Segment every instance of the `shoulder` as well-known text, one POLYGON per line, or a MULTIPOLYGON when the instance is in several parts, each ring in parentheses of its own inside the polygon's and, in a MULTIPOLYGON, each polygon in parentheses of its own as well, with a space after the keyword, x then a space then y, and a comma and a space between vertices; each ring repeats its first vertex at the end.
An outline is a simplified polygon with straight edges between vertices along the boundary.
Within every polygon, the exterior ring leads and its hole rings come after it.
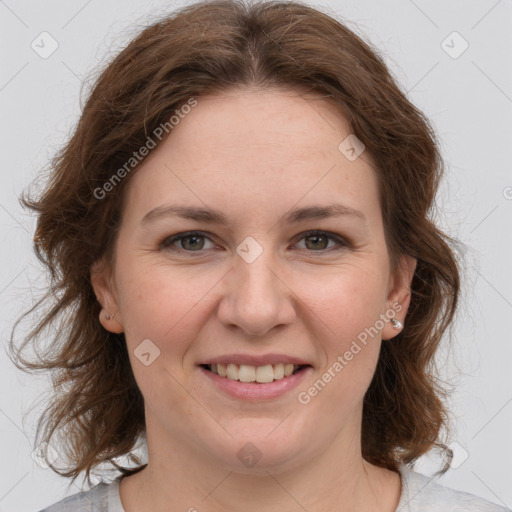
POLYGON ((40 511, 41 512, 66 512, 70 510, 78 512, 119 512, 117 506, 113 506, 113 503, 117 505, 116 501, 111 498, 117 496, 120 477, 109 484, 103 483, 98 484, 87 491, 80 492, 67 497, 60 501, 40 511))
POLYGON ((435 479, 416 472, 405 466, 401 466, 400 471, 402 478, 402 494, 399 505, 396 512, 510 512, 510 509, 493 503, 484 499, 465 492, 455 490, 444 486, 438 483, 435 479))

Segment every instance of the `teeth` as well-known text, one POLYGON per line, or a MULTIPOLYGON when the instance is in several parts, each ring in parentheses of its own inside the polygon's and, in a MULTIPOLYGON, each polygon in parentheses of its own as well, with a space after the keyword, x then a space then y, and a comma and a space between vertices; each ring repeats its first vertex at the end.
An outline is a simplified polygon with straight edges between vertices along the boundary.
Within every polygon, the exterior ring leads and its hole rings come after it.
POLYGON ((233 364, 229 364, 227 365, 226 374, 227 378, 234 380, 238 380, 239 367, 237 365, 233 364))
POLYGON ((255 380, 260 383, 268 383, 274 381, 274 371, 272 365, 261 366, 256 368, 255 373, 255 380))
POLYGON ((256 381, 256 368, 253 366, 244 365, 240 365, 238 371, 238 380, 242 382, 252 382, 256 381))
POLYGON ((213 372, 213 367, 217 367, 218 374, 223 377, 225 377, 227 376, 226 365, 222 364, 217 364, 219 365, 211 365, 212 370, 213 372))
POLYGON ((284 364, 277 364, 273 366, 274 375, 274 379, 281 379, 284 377, 285 373, 284 368, 284 364))
POLYGON ((296 370, 301 367, 288 362, 288 364, 280 363, 273 365, 266 365, 257 367, 249 365, 239 365, 230 363, 228 364, 213 364, 208 366, 211 371, 219 376, 248 383, 252 382, 265 383, 269 383, 275 380, 279 380, 290 375, 296 370))

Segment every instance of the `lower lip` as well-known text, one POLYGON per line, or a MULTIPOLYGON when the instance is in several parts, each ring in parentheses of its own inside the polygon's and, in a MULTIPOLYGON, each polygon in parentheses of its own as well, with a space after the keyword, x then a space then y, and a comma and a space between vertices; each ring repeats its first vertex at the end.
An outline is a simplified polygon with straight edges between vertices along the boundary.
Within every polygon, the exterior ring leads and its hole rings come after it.
POLYGON ((282 395, 297 387, 313 367, 306 367, 296 373, 270 383, 256 383, 258 382, 247 383, 233 380, 214 373, 200 366, 199 368, 203 374, 208 378, 223 392, 233 397, 250 401, 255 401, 271 399, 282 395))

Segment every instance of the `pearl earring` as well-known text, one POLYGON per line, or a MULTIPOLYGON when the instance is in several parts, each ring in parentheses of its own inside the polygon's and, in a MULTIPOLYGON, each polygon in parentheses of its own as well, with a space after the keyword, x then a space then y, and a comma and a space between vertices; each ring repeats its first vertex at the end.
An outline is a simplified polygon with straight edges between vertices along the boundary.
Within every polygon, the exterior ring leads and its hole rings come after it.
POLYGON ((393 320, 392 318, 392 324, 394 328, 398 330, 402 328, 403 326, 403 325, 398 319, 394 318, 393 320))
POLYGON ((114 319, 116 315, 116 312, 113 317, 107 312, 105 316, 106 319, 109 320, 114 319))

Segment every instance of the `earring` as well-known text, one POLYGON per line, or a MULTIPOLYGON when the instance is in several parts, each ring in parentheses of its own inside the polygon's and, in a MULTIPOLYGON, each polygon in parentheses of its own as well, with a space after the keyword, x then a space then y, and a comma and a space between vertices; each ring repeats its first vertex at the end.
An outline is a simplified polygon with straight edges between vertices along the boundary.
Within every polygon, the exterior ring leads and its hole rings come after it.
POLYGON ((105 315, 105 318, 108 320, 113 320, 115 318, 116 314, 116 312, 113 317, 107 312, 105 315))
POLYGON ((392 318, 392 324, 394 328, 398 330, 402 328, 403 326, 403 325, 398 319, 394 318, 393 320, 392 318))

